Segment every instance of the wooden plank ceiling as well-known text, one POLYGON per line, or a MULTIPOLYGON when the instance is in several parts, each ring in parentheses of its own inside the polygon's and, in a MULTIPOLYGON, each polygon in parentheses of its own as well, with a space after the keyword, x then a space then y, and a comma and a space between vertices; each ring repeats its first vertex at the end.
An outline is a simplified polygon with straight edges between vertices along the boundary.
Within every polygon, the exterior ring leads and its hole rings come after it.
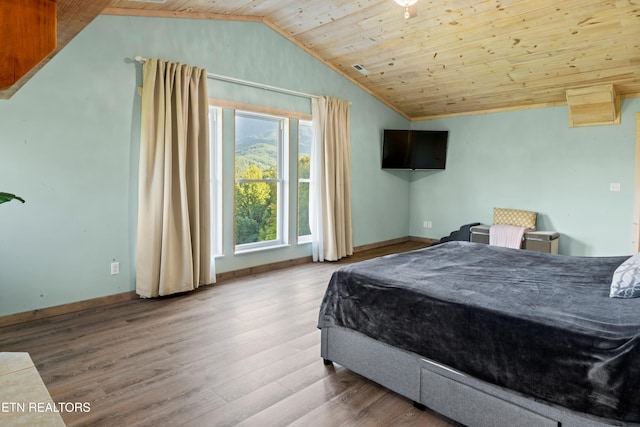
MULTIPOLYGON (((566 104, 566 90, 612 83, 617 94, 627 97, 640 96, 640 0, 418 0, 416 17, 404 19, 404 9, 391 0, 333 0, 311 1, 271 0, 167 0, 163 3, 149 3, 124 0, 112 0, 103 13, 113 14, 259 20, 269 25, 407 117, 415 119, 566 104), (360 64, 370 73, 366 76, 353 69, 352 64, 360 64)), ((58 0, 59 7, 66 3, 81 3, 85 5, 105 2, 58 0)), ((64 31, 65 22, 58 21, 59 31, 64 31)))

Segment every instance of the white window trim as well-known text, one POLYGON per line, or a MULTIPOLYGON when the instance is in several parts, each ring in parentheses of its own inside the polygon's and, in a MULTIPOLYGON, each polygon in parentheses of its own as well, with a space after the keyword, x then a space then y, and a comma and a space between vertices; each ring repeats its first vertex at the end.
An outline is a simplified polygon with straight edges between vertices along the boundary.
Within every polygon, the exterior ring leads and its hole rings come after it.
MULTIPOLYGON (((234 177, 234 184, 245 182, 276 182, 278 187, 277 212, 277 238, 273 240, 240 244, 235 244, 235 254, 239 254, 288 246, 289 202, 289 170, 288 166, 289 150, 289 118, 285 117, 243 110, 235 110, 235 116, 254 117, 279 122, 279 134, 277 167, 278 175, 278 179, 268 179, 256 180, 240 178, 240 179, 234 177)), ((234 153, 235 149, 236 140, 234 141, 234 153)), ((234 162, 234 176, 235 174, 235 160, 234 162)))
POLYGON ((222 108, 210 105, 209 110, 210 155, 210 187, 211 207, 210 211, 211 219, 211 257, 221 257, 224 255, 223 244, 223 194, 222 171, 222 108))
MULTIPOLYGON (((312 237, 311 233, 304 235, 299 235, 299 218, 296 218, 296 233, 297 243, 300 244, 310 243, 312 241, 312 237)), ((299 204, 299 193, 300 183, 310 183, 311 182, 310 178, 299 178, 299 171, 297 171, 298 195, 298 200, 295 202, 299 204)), ((304 126, 312 127, 312 120, 304 120, 300 119, 298 123, 298 129, 304 126)), ((298 153, 299 151, 300 138, 298 133, 298 139, 297 137, 298 145, 298 153)), ((296 214, 299 215, 299 209, 296 209, 296 214)), ((297 166, 299 163, 299 159, 296 162, 297 166)))

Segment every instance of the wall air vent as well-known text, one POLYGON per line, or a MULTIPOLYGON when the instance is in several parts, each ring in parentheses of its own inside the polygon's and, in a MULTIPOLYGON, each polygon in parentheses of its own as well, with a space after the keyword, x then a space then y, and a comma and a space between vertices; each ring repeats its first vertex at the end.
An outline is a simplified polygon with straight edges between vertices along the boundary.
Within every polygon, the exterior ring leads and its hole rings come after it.
POLYGON ((368 70, 365 69, 362 65, 358 64, 353 64, 352 67, 353 68, 362 74, 366 76, 370 74, 368 70))

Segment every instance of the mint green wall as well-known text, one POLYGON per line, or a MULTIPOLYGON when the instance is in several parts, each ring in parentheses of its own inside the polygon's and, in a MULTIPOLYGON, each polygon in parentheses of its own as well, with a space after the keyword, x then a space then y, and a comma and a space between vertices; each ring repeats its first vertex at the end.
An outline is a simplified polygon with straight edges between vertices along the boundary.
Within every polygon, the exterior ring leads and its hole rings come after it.
POLYGON ((605 256, 631 253, 635 140, 636 127, 634 113, 640 111, 640 98, 623 100, 621 125, 569 128, 567 107, 560 107, 528 110, 416 122, 411 123, 413 129, 450 130, 447 170, 435 172, 412 172, 410 188, 410 235, 439 238, 467 223, 478 221, 491 225, 494 206, 539 211, 538 229, 560 231, 560 254, 605 256), (621 192, 609 192, 609 183, 621 183, 621 192), (433 229, 423 228, 423 220, 432 220, 433 229))
MULTIPOLYGON (((141 83, 141 65, 132 60, 135 55, 161 58, 202 66, 211 72, 315 94, 345 98, 352 102, 352 124, 354 244, 362 245, 408 235, 409 189, 407 178, 380 171, 380 140, 383 127, 407 127, 409 122, 263 24, 256 23, 100 16, 73 40, 10 100, 0 100, 0 191, 16 192, 28 201, 23 205, 13 201, 0 207, 0 315, 15 313, 134 290, 135 242, 140 99, 136 89, 141 83), (120 262, 121 275, 110 276, 109 265, 113 259, 120 262)), ((209 80, 211 97, 305 112, 310 112, 309 101, 260 90, 209 80)), ((309 255, 308 245, 241 256, 231 254, 232 204, 225 206, 225 258, 217 260, 217 271, 221 272, 309 255)), ((232 192, 233 131, 227 122, 224 152, 226 188, 232 192)), ((233 197, 228 190, 225 199, 228 203, 233 197)))
MULTIPOLYGON (((622 125, 568 129, 566 108, 552 108, 411 123, 414 129, 450 129, 449 166, 442 172, 393 172, 380 170, 380 142, 383 128, 407 128, 409 122, 266 26, 256 23, 102 16, 85 29, 10 100, 0 100, 0 191, 14 192, 28 199, 25 205, 13 202, 0 206, 0 316, 134 290, 140 100, 136 89, 141 83, 141 65, 132 60, 135 55, 155 56, 205 67, 211 72, 315 94, 340 97, 352 101, 352 140, 354 244, 362 245, 410 235, 438 238, 469 221, 490 222, 494 205, 540 211, 540 227, 562 232, 561 253, 599 255, 630 253, 635 122, 633 113, 640 110, 640 99, 624 100, 622 125), (121 275, 110 276, 108 266, 113 259, 121 262, 121 275), (609 193, 609 182, 621 182, 621 193, 609 193), (433 221, 434 229, 422 229, 423 220, 433 221)), ((308 255, 308 244, 237 257, 231 254, 233 131, 225 110, 225 256, 217 261, 218 273, 308 255)), ((309 101, 266 91, 209 80, 211 97, 309 113, 309 101)))

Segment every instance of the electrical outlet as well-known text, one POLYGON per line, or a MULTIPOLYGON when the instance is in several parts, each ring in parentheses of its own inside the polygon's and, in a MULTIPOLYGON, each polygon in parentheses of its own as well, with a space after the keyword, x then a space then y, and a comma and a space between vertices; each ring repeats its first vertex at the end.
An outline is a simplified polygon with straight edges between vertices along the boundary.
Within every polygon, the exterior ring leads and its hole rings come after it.
POLYGON ((610 191, 614 192, 618 192, 621 191, 621 184, 619 183, 610 183, 610 191))
POLYGON ((423 223, 423 227, 426 228, 432 228, 432 221, 428 221, 426 219, 423 223))
POLYGON ((115 261, 111 263, 111 275, 116 275, 120 273, 119 268, 119 262, 115 262, 115 261))

